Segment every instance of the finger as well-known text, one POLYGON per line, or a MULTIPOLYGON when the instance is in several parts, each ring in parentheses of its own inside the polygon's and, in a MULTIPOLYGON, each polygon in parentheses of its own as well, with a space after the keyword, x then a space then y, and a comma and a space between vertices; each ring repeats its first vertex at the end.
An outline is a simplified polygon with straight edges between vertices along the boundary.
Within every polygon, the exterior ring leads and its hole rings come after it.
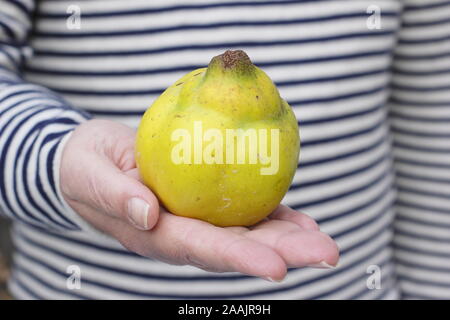
POLYGON ((295 223, 290 221, 271 219, 268 220, 265 220, 251 227, 251 230, 267 230, 271 231, 275 230, 276 232, 285 233, 299 231, 305 230, 302 227, 295 223))
POLYGON ((143 183, 143 181, 141 177, 137 168, 133 168, 124 172, 127 176, 128 176, 143 183))
POLYGON ((278 220, 270 220, 245 234, 247 238, 257 241, 270 247, 278 253, 289 267, 298 267, 311 266, 318 267, 335 266, 339 258, 339 253, 336 243, 327 235, 319 231, 307 230, 297 230, 293 227, 291 222, 287 222, 278 220))
POLYGON ((249 231, 249 229, 245 227, 235 226, 231 226, 233 227, 225 227, 225 229, 232 232, 237 234, 241 234, 245 233, 249 231))
POLYGON ((107 159, 94 155, 83 157, 85 163, 82 172, 78 172, 78 185, 84 186, 79 193, 80 200, 89 206, 94 208, 107 214, 127 221, 135 227, 141 230, 148 230, 154 227, 158 219, 159 211, 159 204, 156 197, 146 186, 136 179, 126 174, 119 169, 111 162, 107 159))
POLYGON ((138 180, 123 173, 135 168, 134 153, 134 142, 135 132, 127 126, 104 120, 91 120, 77 127, 64 149, 61 162, 61 188, 65 198, 69 201, 83 203, 90 207, 107 215, 119 218, 131 224, 135 227, 144 230, 152 229, 158 219, 159 207, 158 202, 154 194, 138 180))
POLYGON ((269 217, 271 219, 283 220, 288 221, 295 223, 303 228, 307 230, 311 230, 316 231, 320 230, 318 224, 312 218, 305 214, 292 209, 284 205, 280 205, 269 217))
POLYGON ((219 228, 205 222, 193 219, 176 216, 166 212, 161 212, 157 225, 151 232, 141 233, 137 236, 125 238, 126 246, 142 255, 151 257, 174 264, 190 264, 209 271, 222 272, 238 272, 268 279, 279 280, 283 279, 286 273, 286 265, 281 257, 271 248, 224 228, 219 228))

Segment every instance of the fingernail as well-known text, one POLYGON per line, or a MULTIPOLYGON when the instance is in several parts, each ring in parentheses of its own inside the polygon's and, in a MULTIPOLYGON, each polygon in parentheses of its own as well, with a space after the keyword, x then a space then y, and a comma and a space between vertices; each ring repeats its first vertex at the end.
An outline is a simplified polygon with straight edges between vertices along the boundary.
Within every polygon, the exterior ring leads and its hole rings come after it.
POLYGON ((273 278, 269 277, 263 277, 263 279, 270 282, 279 283, 282 281, 280 280, 274 280, 273 278))
POLYGON ((128 202, 128 217, 131 223, 137 228, 141 230, 148 230, 148 218, 150 205, 142 199, 138 198, 131 198, 128 202))
POLYGON ((328 269, 333 269, 337 267, 332 265, 331 265, 324 261, 322 261, 316 264, 311 264, 307 266, 310 267, 315 268, 328 269))

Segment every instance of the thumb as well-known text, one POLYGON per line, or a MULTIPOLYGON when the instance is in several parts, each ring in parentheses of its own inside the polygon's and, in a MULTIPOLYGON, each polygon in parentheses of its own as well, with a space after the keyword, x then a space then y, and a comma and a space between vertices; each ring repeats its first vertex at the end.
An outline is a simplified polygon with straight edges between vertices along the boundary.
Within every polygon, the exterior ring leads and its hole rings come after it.
MULTIPOLYGON (((63 151, 60 172, 61 191, 66 199, 72 202, 77 202, 106 215, 127 221, 135 227, 142 230, 148 230, 154 227, 159 217, 159 205, 156 196, 139 180, 137 172, 128 172, 135 168, 134 157, 134 146, 135 132, 130 128, 107 120, 91 120, 75 128, 63 151)), ((89 216, 84 218, 89 220, 89 216)))
POLYGON ((136 228, 142 230, 149 230, 153 228, 157 222, 159 215, 159 204, 155 195, 143 184, 139 180, 136 168, 127 172, 122 171, 109 161, 96 157, 95 165, 90 164, 87 184, 89 187, 85 196, 88 205, 103 212, 108 215, 125 220, 132 224, 136 228))

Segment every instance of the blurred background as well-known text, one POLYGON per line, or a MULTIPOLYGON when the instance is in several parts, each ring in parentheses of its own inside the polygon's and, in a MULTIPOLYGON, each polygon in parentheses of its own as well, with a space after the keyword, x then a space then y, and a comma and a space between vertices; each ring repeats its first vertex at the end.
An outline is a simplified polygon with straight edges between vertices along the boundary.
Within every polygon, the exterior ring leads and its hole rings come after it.
POLYGON ((12 244, 10 238, 9 229, 10 225, 9 221, 0 217, 0 300, 10 299, 6 289, 6 284, 9 274, 9 268, 11 260, 12 244))

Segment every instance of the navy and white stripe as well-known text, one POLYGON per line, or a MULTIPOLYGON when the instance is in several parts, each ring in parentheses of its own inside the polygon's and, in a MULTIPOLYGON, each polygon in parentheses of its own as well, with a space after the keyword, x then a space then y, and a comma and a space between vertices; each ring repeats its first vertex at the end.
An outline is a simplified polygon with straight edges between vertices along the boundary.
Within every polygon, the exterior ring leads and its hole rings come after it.
MULTIPOLYGON (((422 12, 421 1, 410 1, 404 9, 400 1, 383 0, 365 1, 235 1, 231 0, 169 1, 78 1, 82 14, 81 29, 66 29, 67 9, 71 1, 36 1, 13 0, 1 2, 0 31, 1 98, 11 92, 15 97, 0 99, 1 112, 9 109, 8 117, 1 117, 2 124, 14 119, 18 134, 7 131, 1 135, 0 150, 8 162, 2 162, 2 210, 15 221, 14 238, 17 249, 10 287, 15 297, 29 299, 56 298, 161 298, 390 299, 399 297, 392 245, 394 226, 394 202, 400 211, 402 201, 411 207, 411 199, 402 195, 396 199, 394 170, 410 175, 397 180, 399 188, 418 188, 400 180, 416 179, 415 161, 430 162, 429 171, 437 170, 442 180, 445 174, 439 164, 446 164, 439 152, 445 147, 444 136, 448 133, 444 126, 428 127, 421 106, 413 107, 427 97, 443 120, 444 108, 433 105, 445 101, 445 90, 438 100, 433 93, 410 89, 424 84, 422 78, 430 79, 429 86, 444 87, 444 62, 435 68, 436 74, 424 75, 427 55, 443 55, 443 61, 450 58, 437 44, 427 40, 446 37, 440 30, 436 36, 426 32, 404 36, 400 26, 403 14, 422 12), (227 49, 244 49, 256 64, 264 69, 277 84, 281 94, 292 106, 301 126, 302 148, 301 161, 291 189, 284 199, 286 204, 309 213, 336 239, 341 249, 341 264, 336 270, 292 269, 284 283, 274 284, 239 274, 213 274, 191 267, 173 266, 132 254, 115 241, 88 231, 68 231, 79 228, 81 223, 59 198, 57 181, 58 155, 70 130, 90 116, 109 119, 136 126, 142 113, 165 88, 190 70, 203 66, 213 57, 227 49), (68 265, 79 265, 82 271, 82 290, 67 290, 66 284, 68 265), (373 291, 367 288, 367 267, 378 264, 382 271, 382 289, 373 291), (379 5, 382 15, 382 29, 369 30, 366 26, 368 5, 379 5), (416 146, 416 141, 424 141, 420 148, 428 148, 421 157, 399 148, 400 143, 416 146), (392 138, 387 117, 392 117, 396 163, 393 167, 392 138), (18 120, 32 113, 33 106, 38 110, 50 108, 20 124, 18 120), (33 125, 48 120, 38 133, 31 133, 33 125), (27 42, 31 15, 35 19, 32 32, 27 42), (420 123, 413 131, 406 123, 417 123, 416 116, 420 123), (39 180, 28 174, 38 168, 39 180), (11 150, 4 147, 9 140, 15 141, 11 150), (400 31, 400 38, 393 65, 394 50, 400 31), (416 43, 418 39, 426 40, 427 47, 416 43), (59 123, 61 118, 71 119, 72 123, 59 123), (423 138, 417 139, 417 133, 427 133, 423 138), (411 162, 401 165, 401 157, 411 162), (389 111, 385 103, 391 98, 389 111), (12 73, 23 76, 25 82, 12 73), (436 50, 427 49, 431 44, 436 50)), ((402 272, 415 262, 404 256, 415 252, 395 255, 403 263, 398 270, 404 280, 415 276, 402 272)), ((395 227, 400 232, 411 231, 398 215, 395 227)), ((425 19, 404 19, 405 29, 416 21, 426 25, 425 19)), ((444 222, 445 216, 441 211, 433 211, 432 217, 444 222)), ((426 10, 443 11, 444 6, 432 3, 426 10)), ((420 184, 429 193, 435 181, 420 184)), ((441 200, 439 210, 448 211, 450 206, 441 200)), ((410 295, 421 283, 417 281, 410 284, 410 295)), ((396 247, 401 249, 401 238, 396 236, 396 247)), ((409 213, 402 216, 409 219, 420 219, 409 213)), ((441 291, 432 291, 438 297, 441 291)))
POLYGON ((17 7, 8 5, 4 12, 2 3, 1 21, 0 68, 1 87, 0 97, 0 204, 3 212, 14 220, 31 225, 61 230, 80 230, 79 226, 74 219, 69 216, 57 190, 58 179, 59 175, 57 163, 61 152, 61 142, 65 140, 71 130, 88 116, 72 108, 60 97, 44 87, 26 82, 17 74, 23 67, 23 63, 27 48, 15 46, 26 39, 29 28, 30 21, 17 11, 17 7))
POLYGON ((394 144, 395 165, 398 194, 396 203, 395 240, 395 255, 398 265, 397 270, 403 296, 407 298, 446 299, 450 298, 450 145, 450 53, 450 1, 408 1, 404 9, 402 29, 399 34, 399 40, 395 51, 396 55, 393 66, 392 97, 389 107, 394 144))

